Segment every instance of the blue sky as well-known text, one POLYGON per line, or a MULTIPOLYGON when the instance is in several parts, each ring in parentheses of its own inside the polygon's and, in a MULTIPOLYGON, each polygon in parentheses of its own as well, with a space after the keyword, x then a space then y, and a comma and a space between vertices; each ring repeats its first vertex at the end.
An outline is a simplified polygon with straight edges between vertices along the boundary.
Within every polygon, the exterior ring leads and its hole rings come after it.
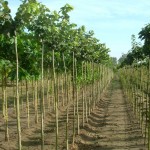
MULTIPOLYGON (((71 18, 71 22, 76 23, 78 26, 85 25, 87 31, 89 30, 93 30, 95 34, 95 37, 99 39, 101 43, 106 43, 106 46, 111 50, 110 54, 111 56, 119 58, 122 54, 123 53, 127 53, 129 49, 130 51, 131 45, 131 35, 134 34, 137 36, 137 42, 138 40, 138 34, 142 27, 143 27, 147 24, 150 23, 150 1, 148 0, 39 0, 39 2, 41 2, 47 6, 51 10, 58 10, 67 3, 73 6, 74 10, 70 13, 71 18)), ((16 14, 15 13, 20 4, 20 0, 8 0, 10 8, 12 9, 12 14, 16 14)))

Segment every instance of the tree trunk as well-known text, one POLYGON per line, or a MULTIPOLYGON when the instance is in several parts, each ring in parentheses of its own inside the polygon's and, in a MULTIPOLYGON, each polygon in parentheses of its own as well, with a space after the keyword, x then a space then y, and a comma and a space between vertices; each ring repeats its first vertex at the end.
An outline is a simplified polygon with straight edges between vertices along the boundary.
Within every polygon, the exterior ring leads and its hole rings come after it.
POLYGON ((74 147, 75 133, 75 62, 74 51, 73 53, 73 57, 72 55, 73 59, 73 64, 72 68, 73 66, 72 70, 73 68, 72 74, 72 78, 73 82, 72 80, 73 86, 73 145, 74 147))
POLYGON ((55 68, 55 61, 54 52, 54 48, 53 51, 53 71, 54 85, 54 93, 55 107, 55 126, 56 130, 55 128, 56 134, 56 144, 55 147, 56 145, 55 149, 58 150, 58 97, 57 93, 58 95, 57 90, 57 82, 55 68))
POLYGON ((38 91, 37 93, 38 88, 37 85, 38 87, 37 78, 35 81, 35 92, 34 90, 35 94, 34 93, 35 97, 35 123, 38 123, 38 91))
POLYGON ((42 88, 41 86, 42 90, 41 93, 42 91, 41 104, 41 149, 44 150, 44 76, 43 78, 44 74, 44 73, 43 69, 44 71, 43 67, 44 55, 44 42, 42 39, 42 60, 41 64, 42 62, 41 66, 42 64, 41 68, 42 66, 41 71, 41 84, 42 88))
MULTIPOLYGON (((84 122, 85 116, 85 107, 84 94, 84 83, 82 85, 82 125, 84 128, 84 124, 85 120, 84 122)), ((83 83, 84 81, 84 62, 82 62, 82 75, 83 83)))
POLYGON ((17 34, 15 30, 15 38, 14 36, 15 40, 15 46, 16 60, 16 100, 17 102, 16 103, 17 107, 16 105, 17 119, 17 125, 18 139, 18 149, 21 150, 22 149, 21 140, 21 133, 20 118, 20 109, 19 94, 19 66, 18 57, 17 42, 17 34))
POLYGON ((29 112, 29 96, 28 85, 28 81, 26 79, 26 104, 27 110, 26 108, 27 112, 27 121, 28 125, 27 125, 29 129, 30 124, 30 120, 29 116, 30 118, 29 114, 30 110, 29 112))
POLYGON ((47 80, 47 99, 48 107, 48 111, 50 111, 50 95, 49 97, 50 93, 49 95, 50 91, 50 77, 49 72, 50 74, 49 69, 49 65, 48 67, 47 80))
POLYGON ((67 106, 66 115, 66 150, 69 150, 68 137, 68 108, 67 106))

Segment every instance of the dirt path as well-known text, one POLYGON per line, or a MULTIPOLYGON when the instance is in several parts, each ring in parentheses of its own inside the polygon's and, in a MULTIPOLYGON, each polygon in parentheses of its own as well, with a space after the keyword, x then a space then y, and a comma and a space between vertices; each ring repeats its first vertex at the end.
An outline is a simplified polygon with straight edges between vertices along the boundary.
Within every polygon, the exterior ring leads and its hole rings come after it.
POLYGON ((108 89, 103 95, 103 97, 99 102, 97 105, 96 109, 92 112, 89 118, 89 121, 81 131, 80 136, 79 134, 76 138, 76 142, 78 149, 79 150, 133 150, 145 150, 144 141, 141 134, 141 131, 137 122, 132 113, 131 108, 126 102, 122 92, 120 82, 116 79, 114 80, 113 80, 108 89))

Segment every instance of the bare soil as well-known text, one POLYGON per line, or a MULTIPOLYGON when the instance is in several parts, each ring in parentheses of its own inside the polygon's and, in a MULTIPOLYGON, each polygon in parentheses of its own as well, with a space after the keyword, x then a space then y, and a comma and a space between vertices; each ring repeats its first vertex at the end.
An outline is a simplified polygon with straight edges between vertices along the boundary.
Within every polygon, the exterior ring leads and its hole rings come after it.
MULTIPOLYGON (((75 146, 72 145, 73 111, 73 103, 70 99, 68 106, 62 106, 62 98, 61 92, 59 99, 60 103, 59 110, 59 135, 58 150, 66 150, 66 144, 65 140, 66 132, 66 107, 70 108, 69 109, 69 129, 68 133, 69 139, 69 150, 123 150, 146 150, 140 128, 136 118, 134 116, 131 106, 127 103, 122 91, 121 86, 118 79, 114 79, 109 86, 107 90, 103 93, 102 97, 98 101, 95 108, 89 117, 88 121, 82 129, 80 129, 80 134, 76 135, 75 142, 75 146)), ((41 129, 40 114, 39 117, 39 123, 35 125, 34 116, 34 110, 32 100, 30 100, 30 129, 27 128, 27 124, 26 105, 24 99, 24 104, 21 110, 21 118, 22 140, 22 150, 41 150, 41 129)), ((17 150, 17 132, 16 117, 15 112, 13 108, 10 103, 8 113, 9 111, 9 129, 10 141, 5 143, 5 127, 4 120, 2 115, 2 111, 0 111, 0 150, 17 150)), ((52 108, 53 103, 51 101, 51 108, 48 110, 47 104, 45 105, 46 111, 44 122, 45 142, 45 150, 55 150, 55 113, 52 108)), ((82 112, 82 102, 80 102, 79 111, 82 112)), ((82 121, 82 115, 80 115, 80 124, 82 121)), ((81 99, 81 94, 78 98, 81 99)))

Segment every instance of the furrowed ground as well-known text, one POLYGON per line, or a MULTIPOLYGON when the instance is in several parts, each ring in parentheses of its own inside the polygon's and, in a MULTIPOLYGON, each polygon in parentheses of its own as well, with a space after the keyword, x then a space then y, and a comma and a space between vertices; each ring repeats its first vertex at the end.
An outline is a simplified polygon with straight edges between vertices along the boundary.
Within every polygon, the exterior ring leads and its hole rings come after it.
MULTIPOLYGON (((68 129, 69 141, 69 149, 78 150, 110 150, 114 149, 125 150, 125 149, 132 150, 145 150, 144 142, 139 125, 132 111, 132 107, 127 103, 126 99, 123 94, 119 80, 115 78, 110 84, 101 97, 97 104, 95 109, 91 113, 88 119, 88 123, 85 123, 85 126, 80 129, 80 134, 76 135, 74 148, 72 145, 72 139, 73 117, 73 104, 72 100, 68 105, 69 111, 69 125, 68 129)), ((30 129, 27 128, 27 119, 25 114, 25 110, 23 109, 21 114, 22 140, 22 148, 25 150, 41 150, 40 125, 40 118, 39 123, 35 126, 34 119, 34 110, 30 106, 30 129)), ((10 109, 9 112, 9 124, 10 142, 4 142, 4 132, 5 126, 1 121, 0 134, 0 150, 17 150, 17 138, 16 123, 14 111, 10 109)), ((55 150, 55 113, 50 108, 50 112, 46 113, 44 122, 45 142, 45 150, 48 149, 55 150)), ((65 138, 66 130, 66 112, 65 110, 67 106, 60 106, 59 113, 59 129, 58 150, 65 150, 66 148, 65 138)), ((79 104, 80 120, 80 124, 82 124, 82 106, 81 95, 79 95, 79 104)), ((88 88, 86 92, 88 93, 88 88)), ((2 120, 2 115, 0 119, 2 120)))
POLYGON ((118 150, 145 150, 144 142, 139 125, 132 111, 132 107, 127 103, 126 99, 123 94, 120 83, 118 79, 114 79, 111 83, 108 88, 103 95, 102 99, 99 102, 89 118, 89 121, 81 131, 80 135, 78 135, 76 139, 76 143, 78 148, 78 150, 110 150, 114 149, 118 150))

